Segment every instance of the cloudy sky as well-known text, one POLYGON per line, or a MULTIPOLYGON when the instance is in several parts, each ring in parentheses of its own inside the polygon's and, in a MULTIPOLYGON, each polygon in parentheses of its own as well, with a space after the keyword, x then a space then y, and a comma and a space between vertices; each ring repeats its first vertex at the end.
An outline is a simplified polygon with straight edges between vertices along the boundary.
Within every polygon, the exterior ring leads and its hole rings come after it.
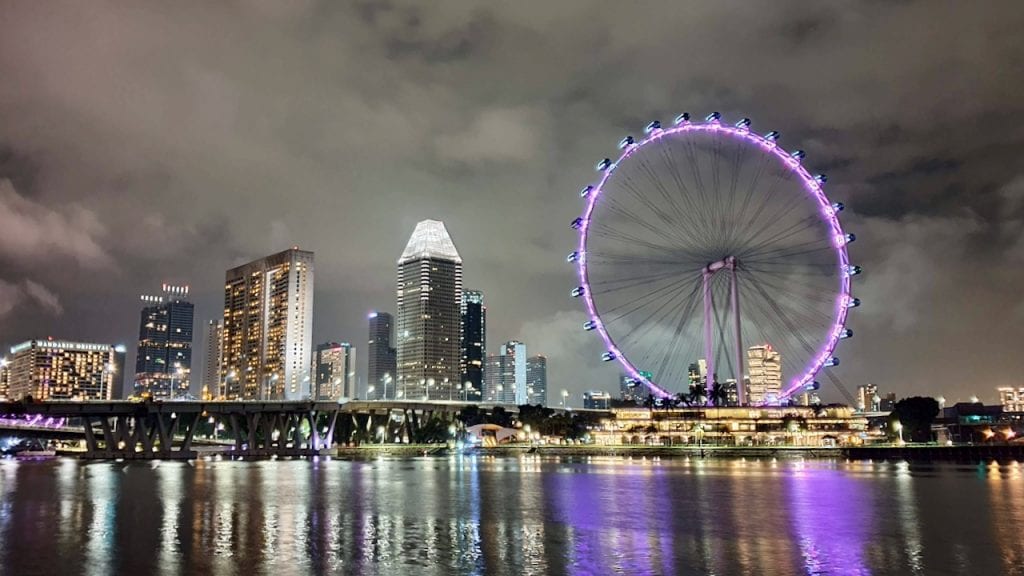
POLYGON ((578 189, 593 179, 593 162, 614 152, 617 140, 653 119, 721 111, 725 120, 749 116, 758 130, 780 129, 787 145, 807 149, 809 168, 829 173, 829 195, 848 204, 843 223, 859 237, 851 257, 865 269, 855 288, 864 303, 849 323, 858 336, 841 346, 838 376, 850 389, 868 381, 898 393, 993 398, 995 386, 1024 383, 1024 161, 1024 4, 951 2, 557 2, 103 2, 0 1, 0 344, 47 336, 129 344, 137 334, 138 296, 168 281, 192 285, 200 323, 219 314, 224 269, 294 244, 316 251, 315 340, 350 340, 365 347, 367 309, 394 309, 394 264, 417 220, 444 219, 465 261, 466 285, 486 292, 491 348, 512 337, 549 356, 552 389, 614 388, 616 372, 597 360, 602 348, 593 334, 582 334, 580 303, 567 297, 574 275, 563 259, 575 239, 567 223, 580 212, 578 189))

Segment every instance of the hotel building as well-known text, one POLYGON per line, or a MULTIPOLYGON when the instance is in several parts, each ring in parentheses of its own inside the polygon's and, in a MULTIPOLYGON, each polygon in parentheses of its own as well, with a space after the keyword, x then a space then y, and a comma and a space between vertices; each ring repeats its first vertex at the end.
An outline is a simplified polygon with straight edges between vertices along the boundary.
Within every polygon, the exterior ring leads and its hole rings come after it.
POLYGON ((309 398, 311 394, 310 370, 312 351, 312 312, 314 288, 314 253, 293 248, 229 270, 226 274, 220 378, 224 382, 225 398, 231 400, 273 399, 300 400, 309 398))

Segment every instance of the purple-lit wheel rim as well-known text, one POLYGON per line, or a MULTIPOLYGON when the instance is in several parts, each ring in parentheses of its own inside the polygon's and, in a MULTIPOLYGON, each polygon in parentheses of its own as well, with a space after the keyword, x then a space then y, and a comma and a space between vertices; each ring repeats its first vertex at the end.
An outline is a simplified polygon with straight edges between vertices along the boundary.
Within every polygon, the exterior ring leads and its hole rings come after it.
POLYGON ((805 193, 815 202, 822 220, 830 231, 832 238, 830 243, 836 258, 839 282, 831 328, 827 330, 823 343, 799 376, 793 379, 783 388, 781 399, 787 398, 811 383, 816 375, 829 361, 843 333, 851 300, 851 278, 845 271, 850 267, 844 232, 835 209, 827 197, 820 183, 801 165, 800 161, 782 148, 774 141, 751 131, 745 126, 724 125, 716 119, 702 123, 685 121, 670 128, 652 130, 646 137, 626 147, 618 159, 604 170, 600 179, 587 196, 579 230, 577 270, 588 314, 604 342, 606 351, 612 353, 628 375, 637 382, 641 382, 655 395, 663 398, 673 396, 670 392, 643 376, 616 344, 607 331, 593 300, 587 261, 588 232, 593 211, 602 192, 620 164, 643 148, 657 143, 666 136, 705 133, 717 134, 738 140, 778 159, 801 184, 805 193))

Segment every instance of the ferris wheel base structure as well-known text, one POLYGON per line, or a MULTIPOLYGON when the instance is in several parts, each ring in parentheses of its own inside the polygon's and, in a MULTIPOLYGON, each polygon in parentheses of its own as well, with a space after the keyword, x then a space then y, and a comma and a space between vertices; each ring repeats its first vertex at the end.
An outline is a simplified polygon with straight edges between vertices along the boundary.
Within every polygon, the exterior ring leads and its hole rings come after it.
POLYGON ((862 268, 850 264, 847 247, 856 237, 843 231, 838 216, 845 205, 831 202, 824 192, 825 174, 812 176, 803 166, 804 151, 784 151, 775 130, 762 135, 751 132, 749 118, 727 125, 716 111, 699 123, 684 112, 666 129, 657 120, 647 125, 643 139, 627 136, 618 143, 622 154, 617 160, 603 159, 595 165, 601 179, 579 191, 586 207, 570 226, 580 234, 577 247, 566 259, 577 268, 579 283, 569 294, 584 301, 589 318, 582 328, 599 333, 605 346, 601 360, 618 362, 631 380, 645 385, 656 397, 671 398, 684 384, 693 387, 693 362, 699 353, 706 365, 698 381, 710 405, 719 385, 719 367, 732 372, 739 405, 765 405, 765 397, 753 398, 747 388, 746 341, 778 342, 779 404, 801 392, 818 389, 817 373, 840 363, 834 352, 840 340, 853 336, 846 324, 849 310, 861 304, 852 294, 851 280, 862 268))

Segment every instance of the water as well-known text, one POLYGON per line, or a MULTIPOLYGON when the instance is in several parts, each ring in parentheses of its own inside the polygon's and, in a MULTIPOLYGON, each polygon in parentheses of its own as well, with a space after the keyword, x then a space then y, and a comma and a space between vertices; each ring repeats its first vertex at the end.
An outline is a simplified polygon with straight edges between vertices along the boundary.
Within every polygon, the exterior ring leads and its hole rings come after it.
POLYGON ((922 574, 1024 574, 1024 464, 968 466, 821 461, 659 460, 454 457, 360 461, 212 461, 147 463, 85 462, 69 459, 40 462, 0 461, 0 574, 313 574, 632 574, 922 574))

